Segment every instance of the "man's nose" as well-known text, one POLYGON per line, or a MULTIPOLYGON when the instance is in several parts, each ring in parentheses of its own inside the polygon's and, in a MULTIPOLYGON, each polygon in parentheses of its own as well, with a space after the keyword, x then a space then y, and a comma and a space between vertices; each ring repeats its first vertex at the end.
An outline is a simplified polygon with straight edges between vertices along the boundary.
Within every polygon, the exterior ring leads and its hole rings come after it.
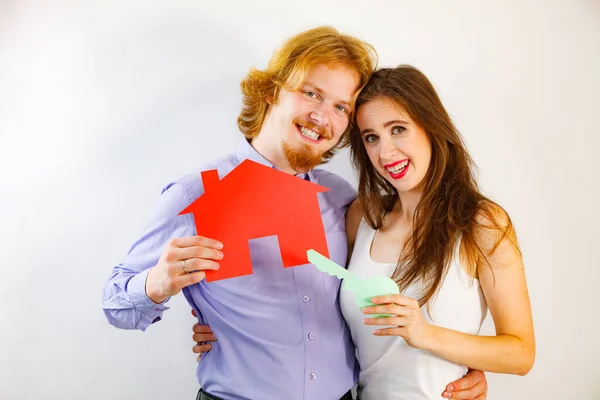
POLYGON ((330 116, 330 111, 324 103, 320 103, 310 112, 309 116, 311 121, 323 127, 328 129, 330 126, 331 117, 330 116))

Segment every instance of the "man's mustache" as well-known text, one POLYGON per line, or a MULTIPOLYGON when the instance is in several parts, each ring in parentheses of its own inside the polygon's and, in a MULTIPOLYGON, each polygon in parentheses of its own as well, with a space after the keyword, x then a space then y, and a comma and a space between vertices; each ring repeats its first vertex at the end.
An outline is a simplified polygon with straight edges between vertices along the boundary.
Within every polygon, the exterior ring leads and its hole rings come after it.
POLYGON ((330 131, 326 128, 308 120, 301 118, 297 118, 292 121, 296 124, 316 132, 322 137, 326 139, 331 139, 333 136, 330 131))

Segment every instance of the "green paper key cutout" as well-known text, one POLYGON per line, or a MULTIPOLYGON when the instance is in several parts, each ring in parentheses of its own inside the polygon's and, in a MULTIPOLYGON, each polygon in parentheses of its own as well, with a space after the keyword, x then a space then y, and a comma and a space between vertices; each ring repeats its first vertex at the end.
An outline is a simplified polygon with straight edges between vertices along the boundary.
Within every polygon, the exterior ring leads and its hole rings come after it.
MULTIPOLYGON (((361 309, 365 307, 374 305, 369 301, 372 297, 391 294, 399 294, 399 289, 396 283, 391 279, 386 277, 380 276, 365 278, 361 278, 355 275, 328 258, 311 249, 307 251, 308 260, 316 266, 319 270, 332 276, 335 276, 345 281, 344 290, 354 291, 357 306, 361 309)), ((386 317, 390 314, 370 314, 369 317, 386 317)))

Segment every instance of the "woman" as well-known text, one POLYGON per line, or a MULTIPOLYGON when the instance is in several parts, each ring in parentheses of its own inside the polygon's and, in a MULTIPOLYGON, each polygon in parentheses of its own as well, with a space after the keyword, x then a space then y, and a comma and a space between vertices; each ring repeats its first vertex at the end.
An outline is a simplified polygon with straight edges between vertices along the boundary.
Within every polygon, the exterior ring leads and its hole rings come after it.
POLYGON ((535 348, 532 318, 522 259, 510 218, 502 208, 479 192, 471 170, 472 163, 461 138, 428 79, 412 66, 377 70, 357 99, 355 120, 350 137, 352 159, 359 176, 359 196, 347 212, 347 232, 352 253, 348 269, 359 276, 386 275, 398 282, 401 295, 382 296, 371 299, 375 306, 357 309, 352 292, 340 291, 340 304, 354 341, 360 366, 359 393, 361 400, 438 398, 448 382, 464 375, 468 368, 494 372, 525 375, 533 365, 535 348), (495 324, 496 336, 477 336, 486 314, 486 302, 495 324), (369 318, 369 314, 387 313, 389 317, 369 318))

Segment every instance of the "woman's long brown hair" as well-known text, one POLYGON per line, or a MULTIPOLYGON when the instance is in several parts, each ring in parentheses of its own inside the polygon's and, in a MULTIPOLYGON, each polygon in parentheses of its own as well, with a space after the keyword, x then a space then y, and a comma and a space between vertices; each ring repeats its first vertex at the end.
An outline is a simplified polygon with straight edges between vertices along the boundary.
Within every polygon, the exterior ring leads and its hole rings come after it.
MULTIPOLYGON (((415 123, 421 126, 428 135, 432 148, 430 165, 423 182, 423 195, 416 209, 413 222, 413 233, 406 243, 392 277, 403 291, 412 284, 424 285, 418 301, 422 305, 432 298, 442 282, 455 253, 456 245, 460 242, 460 258, 471 277, 477 277, 477 267, 481 261, 486 262, 490 252, 485 253, 478 243, 477 228, 483 228, 496 233, 492 253, 506 236, 517 246, 511 220, 501 207, 480 193, 473 172, 474 164, 460 135, 427 77, 414 67, 403 65, 396 68, 386 68, 376 71, 357 99, 356 110, 365 103, 375 99, 387 99, 402 108, 415 123)), ((366 222, 374 229, 380 228, 385 216, 399 199, 396 189, 374 169, 368 156, 358 127, 354 121, 349 139, 353 164, 359 176, 358 198, 366 222)))

